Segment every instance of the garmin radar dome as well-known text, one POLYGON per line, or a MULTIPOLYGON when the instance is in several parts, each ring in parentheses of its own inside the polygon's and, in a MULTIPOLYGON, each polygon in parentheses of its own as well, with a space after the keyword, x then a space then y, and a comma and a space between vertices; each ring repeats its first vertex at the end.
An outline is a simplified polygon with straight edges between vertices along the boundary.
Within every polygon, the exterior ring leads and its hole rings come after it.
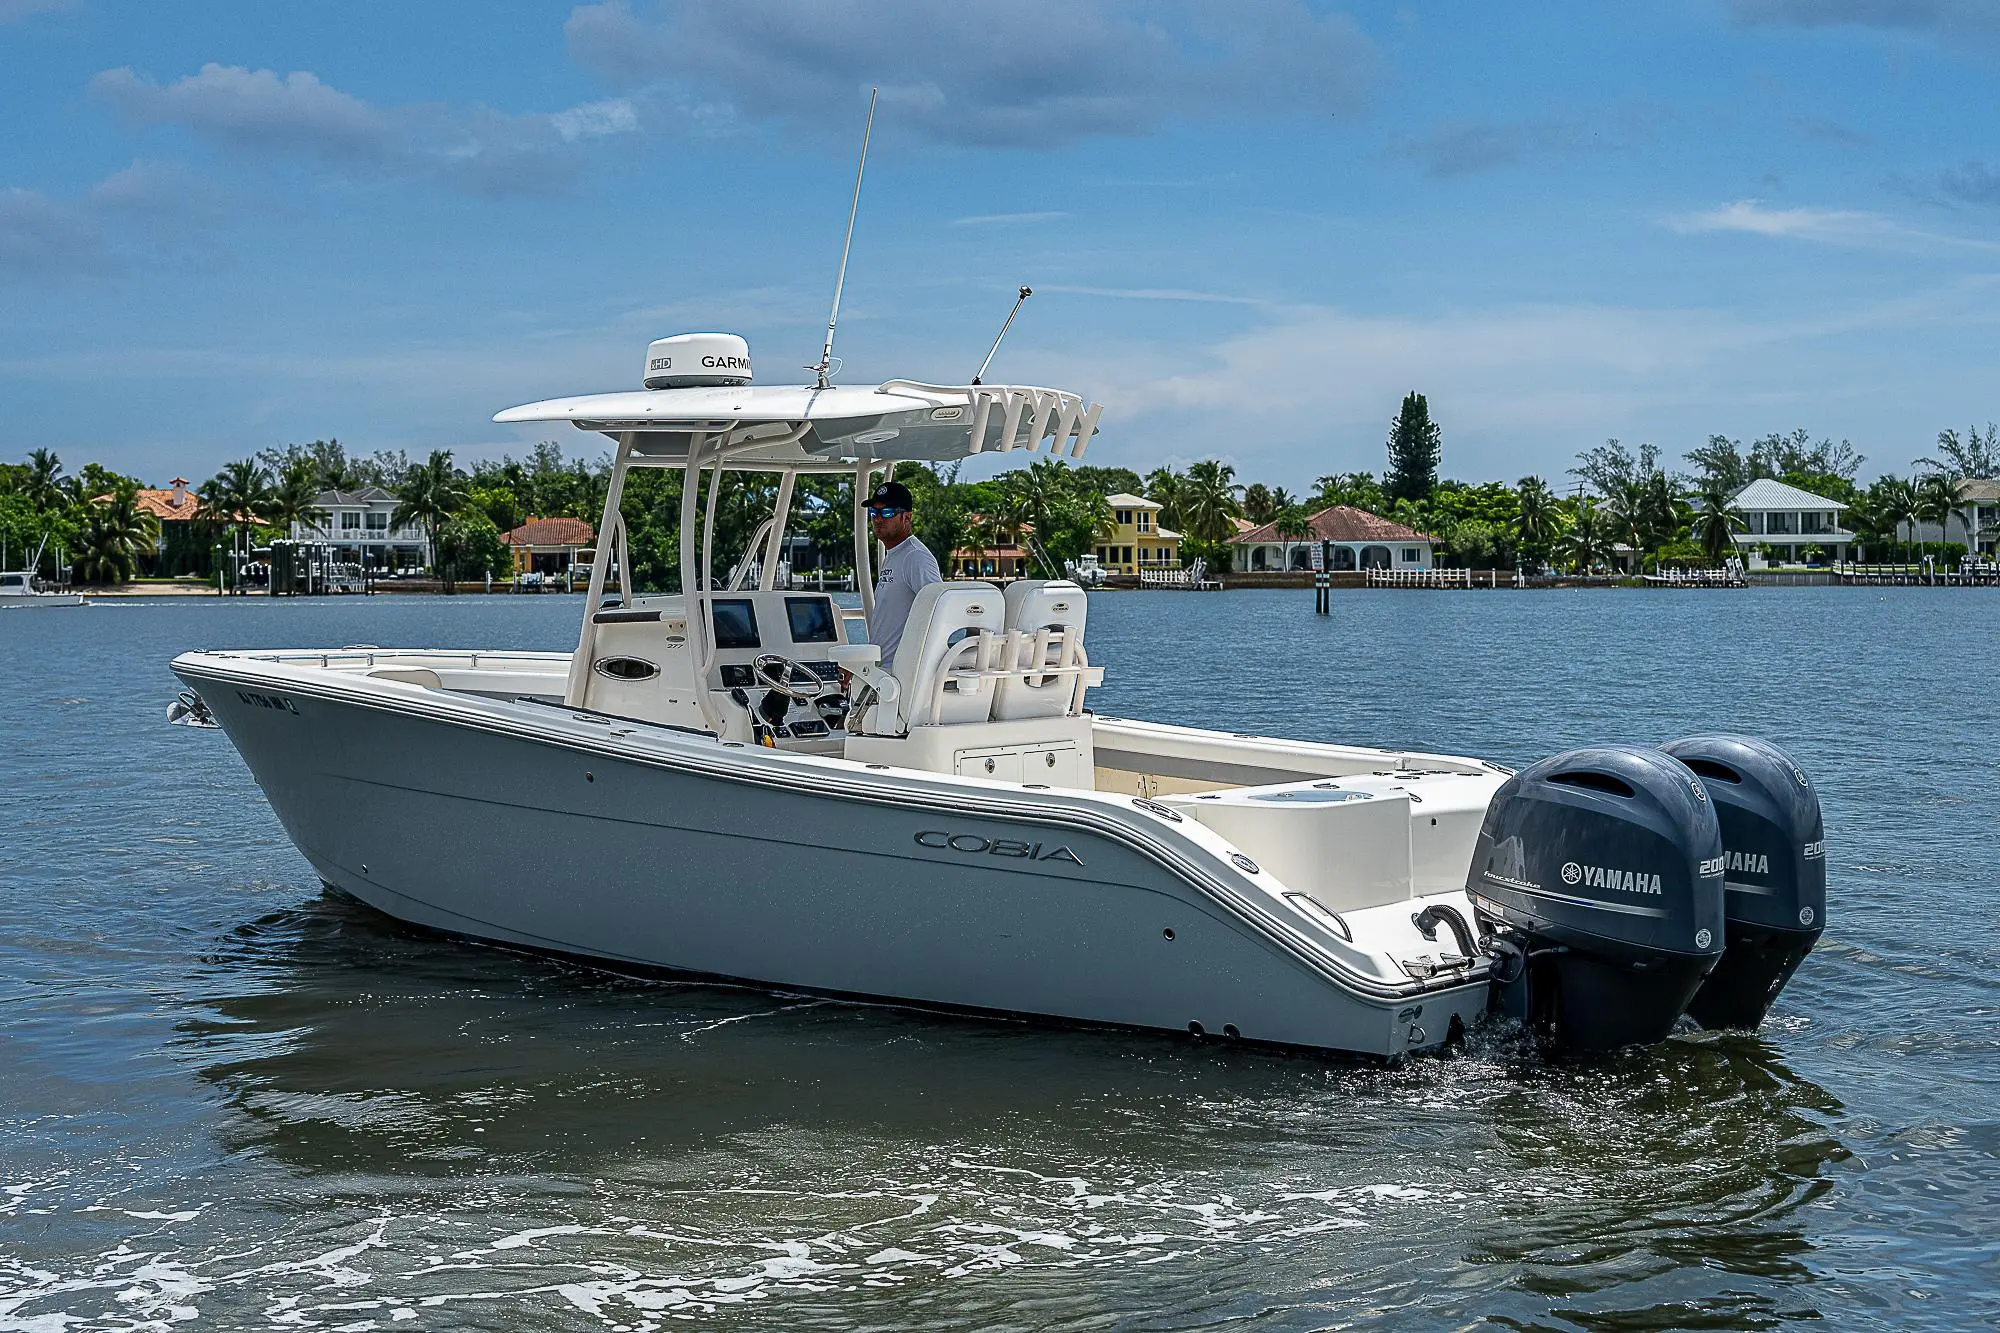
POLYGON ((655 340, 648 347, 643 385, 649 390, 678 388, 740 386, 752 383, 751 360, 747 341, 739 335, 719 333, 689 333, 655 340))

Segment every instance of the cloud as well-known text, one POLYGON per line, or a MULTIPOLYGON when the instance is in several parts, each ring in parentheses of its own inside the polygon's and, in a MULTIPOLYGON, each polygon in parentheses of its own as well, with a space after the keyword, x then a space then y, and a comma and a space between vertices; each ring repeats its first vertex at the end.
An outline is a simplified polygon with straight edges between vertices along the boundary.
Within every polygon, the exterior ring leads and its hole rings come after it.
POLYGON ((245 149, 283 153, 301 152, 342 159, 364 159, 386 155, 396 136, 389 118, 359 100, 325 84, 308 71, 281 76, 270 70, 252 70, 209 63, 200 72, 164 86, 138 76, 130 67, 102 71, 91 80, 90 89, 135 120, 151 123, 174 123, 245 149))
POLYGON ((38 15, 74 8, 79 0, 0 0, 0 25, 22 21, 38 15))
POLYGON ((1114 299, 1262 306, 1271 304, 1256 298, 1188 289, 1158 288, 1111 288, 1099 286, 1044 284, 1037 289, 1047 292, 1089 296, 1114 299))
POLYGON ((1979 204, 2000 204, 2000 174, 1982 161, 1969 161, 1962 166, 1944 173, 1939 180, 1939 189, 1946 195, 1964 202, 1979 204))
POLYGON ((1870 136, 1833 121, 1815 117, 1796 115, 1791 118, 1791 124, 1803 136, 1820 142, 1836 144, 1847 147, 1864 147, 1872 145, 1874 141, 1870 136))
POLYGON ((1465 119, 1438 123, 1425 131, 1394 136, 1386 145, 1386 155, 1411 162, 1433 178, 1450 178, 1517 165, 1535 159, 1559 159, 1594 153, 1621 152, 1653 139, 1660 124, 1673 114, 1670 107, 1629 100, 1614 106, 1513 121, 1465 119))
POLYGON ((949 225, 962 227, 1019 225, 1064 219, 1071 215, 1063 211, 1037 211, 1000 214, 966 216, 953 219, 949 225))
POLYGON ((669 86, 735 115, 826 128, 832 115, 845 133, 858 94, 878 85, 897 130, 946 143, 1043 149, 1091 137, 1143 135, 1174 119, 1344 114, 1360 108, 1376 80, 1373 45, 1345 15, 1316 13, 1299 0, 1241 0, 1225 8, 1179 0, 1143 7, 1125 0, 1013 0, 1002 6, 969 5, 959 0, 781 0, 752 6, 729 0, 663 0, 640 13, 629 0, 603 0, 575 8, 564 28, 574 57, 617 84, 669 86))
POLYGON ((1819 408, 1847 393, 1873 402, 1880 387, 1853 368, 1879 364, 1887 330, 1904 340, 1926 334, 1963 344, 1965 326, 1992 327, 1994 279, 1968 279, 1880 303, 1800 312, 1776 318, 1711 307, 1556 305, 1466 308, 1423 314, 1376 314, 1320 305, 1273 306, 1253 327, 1194 345, 1168 339, 1095 342, 1064 353, 1025 347, 1013 352, 1017 382, 1082 386, 1106 406, 1107 436, 1091 461, 1153 465, 1163 454, 1192 459, 1233 450, 1251 475, 1286 481, 1353 466, 1375 468, 1396 402, 1413 387, 1426 392, 1445 429, 1450 474, 1509 478, 1605 437, 1678 426, 1692 443, 1728 411, 1819 408))
POLYGON ((100 228, 86 210, 25 188, 0 189, 0 277, 52 278, 95 273, 111 268, 111 256, 100 228))
POLYGON ((1728 0, 1728 12, 1738 25, 1810 28, 1857 27, 1934 37, 1944 41, 2000 42, 2000 8, 1990 0, 1728 0))
POLYGON ((0 277, 41 281, 60 280, 114 273, 128 266, 136 251, 145 251, 151 264, 161 256, 177 259, 217 252, 216 230, 229 217, 228 202, 207 183, 176 164, 137 160, 70 199, 52 198, 31 189, 0 190, 0 277))
POLYGON ((224 211, 225 202, 211 185, 177 164, 137 160, 130 165, 104 178, 87 193, 88 202, 97 212, 147 224, 173 219, 212 221, 224 211))
POLYGON ((632 132, 638 129, 639 123, 634 105, 628 99, 613 99, 584 104, 551 115, 550 120, 559 135, 566 141, 588 138, 597 138, 632 132))
POLYGON ((512 115, 481 106, 456 108, 434 103, 379 109, 301 70, 287 74, 208 63, 199 72, 162 85, 127 68, 106 70, 91 79, 90 90, 139 123, 174 125, 238 151, 280 159, 302 160, 349 177, 427 176, 457 188, 484 194, 546 193, 567 186, 582 167, 574 143, 634 131, 639 120, 630 103, 618 100, 591 103, 550 114, 512 115))
POLYGON ((1840 246, 1918 253, 1949 251, 2000 251, 2000 243, 1929 232, 1909 227, 1876 213, 1812 208, 1772 209, 1755 200, 1742 200, 1708 211, 1669 218, 1666 225, 1683 233, 1744 233, 1766 237, 1795 239, 1840 246))

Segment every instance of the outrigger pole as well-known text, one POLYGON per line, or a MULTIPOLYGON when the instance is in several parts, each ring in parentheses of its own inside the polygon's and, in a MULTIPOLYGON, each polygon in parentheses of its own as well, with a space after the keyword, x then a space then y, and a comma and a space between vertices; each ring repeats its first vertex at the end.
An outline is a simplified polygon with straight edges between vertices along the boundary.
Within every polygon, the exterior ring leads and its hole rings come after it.
POLYGON ((975 386, 981 385, 983 377, 1020 308, 1033 293, 1030 287, 1024 285, 1019 288, 1018 297, 989 351, 970 383, 975 386))
POLYGON ((879 89, 871 88, 871 96, 864 131, 864 136, 847 227, 828 326, 820 360, 815 366, 806 367, 816 372, 818 389, 829 388, 829 373, 832 363, 832 351, 845 274, 847 266, 872 127, 872 121, 879 89))

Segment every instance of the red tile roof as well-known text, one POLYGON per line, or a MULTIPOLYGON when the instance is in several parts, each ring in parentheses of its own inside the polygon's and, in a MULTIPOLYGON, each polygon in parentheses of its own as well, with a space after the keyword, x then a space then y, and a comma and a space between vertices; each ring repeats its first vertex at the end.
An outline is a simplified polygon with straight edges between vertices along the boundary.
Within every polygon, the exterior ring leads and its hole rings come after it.
POLYGON ((1234 544, 1259 544, 1309 540, 1345 542, 1382 542, 1433 541, 1431 537, 1368 511, 1350 506, 1336 505, 1311 515, 1309 521, 1311 537, 1282 537, 1277 534, 1274 522, 1261 525, 1243 532, 1231 539, 1234 544))
POLYGON ((178 493, 181 503, 175 504, 176 491, 172 489, 141 489, 137 491, 137 507, 143 512, 151 513, 162 521, 187 521, 194 517, 199 508, 200 502, 193 491, 182 488, 178 493))
POLYGON ((512 546, 590 547, 595 541, 594 527, 584 520, 567 517, 540 519, 530 518, 520 526, 504 534, 503 541, 512 546))

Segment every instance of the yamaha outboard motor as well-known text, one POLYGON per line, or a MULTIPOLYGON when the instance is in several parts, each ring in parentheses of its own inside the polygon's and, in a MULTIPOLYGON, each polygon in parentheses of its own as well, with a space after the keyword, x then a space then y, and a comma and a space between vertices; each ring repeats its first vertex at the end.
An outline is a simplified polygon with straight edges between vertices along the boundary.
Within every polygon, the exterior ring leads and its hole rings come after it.
POLYGON ((1520 962, 1503 981, 1498 1007, 1524 1018, 1546 1033, 1559 1053, 1586 1054, 1665 1038, 1724 950, 1722 842, 1714 810, 1700 779, 1678 760, 1657 749, 1620 745, 1577 749, 1540 761, 1508 780, 1488 806, 1471 865, 1467 885, 1492 950, 1520 962))
POLYGON ((1826 878, 1821 810, 1811 781, 1791 759, 1769 742, 1746 736, 1715 734, 1684 738, 1661 748, 1688 766, 1704 783, 1718 818, 1725 855, 1725 906, 1727 946, 1722 959, 1696 994, 1687 1012, 1705 1028, 1757 1028, 1773 1000, 1824 931, 1826 878))

